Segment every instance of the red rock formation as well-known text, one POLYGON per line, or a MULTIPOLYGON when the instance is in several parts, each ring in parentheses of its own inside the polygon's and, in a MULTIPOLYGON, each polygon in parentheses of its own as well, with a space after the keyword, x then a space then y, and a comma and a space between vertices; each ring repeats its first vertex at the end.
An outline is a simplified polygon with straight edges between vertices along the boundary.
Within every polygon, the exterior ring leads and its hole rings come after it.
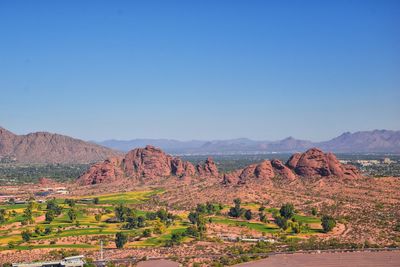
POLYGON ((289 168, 294 169, 296 166, 302 154, 300 153, 296 153, 292 155, 289 159, 286 164, 289 168))
POLYGON ((239 176, 239 183, 244 183, 249 180, 252 179, 262 179, 264 180, 269 179, 275 176, 275 174, 270 161, 266 160, 264 160, 264 161, 258 164, 254 164, 250 165, 243 169, 239 176))
POLYGON ((222 184, 227 185, 234 184, 238 184, 240 182, 239 177, 241 173, 244 170, 238 170, 228 173, 224 173, 223 177, 222 184))
MULTIPOLYGON (((189 162, 183 161, 179 158, 166 154, 161 150, 152 146, 147 146, 144 148, 137 148, 127 153, 124 158, 116 158, 107 160, 101 163, 94 164, 91 168, 78 178, 78 183, 85 185, 103 183, 109 183, 124 177, 133 178, 158 179, 159 178, 172 176, 181 177, 188 177, 196 175, 195 167, 189 162)), ((213 173, 219 171, 213 168, 213 162, 206 161, 203 171, 213 173)))
POLYGON ((294 170, 297 175, 305 177, 322 177, 335 176, 341 178, 357 178, 361 176, 358 170, 354 166, 344 165, 339 162, 336 157, 333 153, 325 153, 321 150, 317 148, 312 148, 301 154, 296 154, 291 157, 287 163, 287 166, 294 170))
POLYGON ((243 184, 250 180, 256 180, 263 181, 279 176, 289 181, 293 181, 299 177, 327 177, 350 178, 356 178, 361 177, 361 175, 357 168, 351 165, 345 165, 340 163, 334 154, 330 153, 323 153, 320 149, 314 148, 302 153, 297 153, 291 156, 285 166, 280 160, 274 159, 270 161, 266 160, 258 164, 251 164, 239 172, 232 172, 224 175, 222 183, 226 185, 231 184, 243 184))
POLYGON ((218 177, 219 174, 218 169, 215 163, 211 157, 208 157, 204 164, 203 165, 199 164, 196 167, 197 171, 200 176, 213 177, 218 177))
POLYGON ((125 176, 123 171, 121 168, 121 164, 122 158, 110 158, 101 163, 97 163, 93 165, 83 174, 77 180, 78 184, 83 185, 90 185, 104 183, 110 183, 124 178, 125 176))
POLYGON ((272 160, 273 161, 265 160, 258 164, 253 164, 243 169, 239 176, 239 183, 244 183, 250 179, 264 179, 262 180, 270 179, 278 175, 286 179, 293 180, 297 178, 294 173, 280 161, 276 159, 272 160))
POLYGON ((293 173, 291 169, 290 169, 286 166, 279 160, 275 159, 273 159, 272 161, 271 159, 271 164, 274 169, 275 173, 279 175, 284 178, 291 180, 295 180, 296 179, 296 175, 293 173))

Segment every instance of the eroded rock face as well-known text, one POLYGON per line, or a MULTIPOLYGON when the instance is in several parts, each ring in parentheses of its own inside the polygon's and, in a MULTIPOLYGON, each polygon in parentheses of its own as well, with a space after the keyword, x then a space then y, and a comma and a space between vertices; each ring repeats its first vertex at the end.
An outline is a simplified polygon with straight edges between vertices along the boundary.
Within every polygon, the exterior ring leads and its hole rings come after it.
POLYGON ((272 161, 271 159, 271 164, 276 174, 280 175, 282 177, 290 180, 294 180, 296 179, 296 175, 293 173, 291 169, 290 169, 286 166, 279 160, 275 159, 273 159, 272 161))
POLYGON ((171 175, 171 163, 172 157, 166 154, 161 150, 152 146, 147 146, 144 148, 138 148, 128 152, 123 160, 123 165, 125 173, 130 177, 160 177, 165 177, 171 175))
POLYGON ((252 164, 247 167, 243 169, 239 176, 239 183, 244 183, 249 180, 252 179, 261 179, 265 180, 274 177, 275 173, 274 172, 271 164, 270 161, 266 160, 258 164, 252 164))
MULTIPOLYGON (((272 160, 273 161, 265 160, 258 164, 253 164, 243 169, 238 178, 239 183, 244 183, 250 179, 258 179, 265 180, 270 179, 276 176, 280 176, 285 179, 293 180, 297 178, 294 173, 280 161, 276 159, 272 160)), ((231 177, 230 180, 234 180, 231 177)))
POLYGON ((358 170, 354 166, 341 164, 333 153, 325 153, 321 150, 317 148, 312 148, 301 154, 296 154, 291 157, 288 161, 286 165, 292 169, 297 175, 305 177, 322 177, 335 176, 341 178, 357 178, 361 176, 358 170))
POLYGON ((333 153, 323 153, 320 149, 314 148, 302 153, 296 153, 291 156, 285 165, 280 160, 274 159, 270 161, 266 160, 258 164, 252 164, 241 170, 225 174, 223 177, 222 183, 226 185, 233 184, 243 184, 251 180, 266 181, 276 176, 286 179, 288 182, 293 181, 299 178, 314 177, 326 177, 349 178, 358 178, 362 176, 359 171, 355 166, 341 164, 333 153))
MULTIPOLYGON (((122 158, 114 158, 106 160, 103 162, 92 165, 89 170, 78 178, 78 183, 82 185, 86 185, 104 183, 110 183, 126 177, 136 179, 140 178, 149 179, 156 179, 164 177, 175 176, 180 178, 185 177, 189 177, 197 175, 194 165, 186 161, 182 161, 179 157, 174 157, 165 153, 160 149, 151 146, 147 146, 144 148, 138 148, 129 152, 122 158)), ((212 175, 216 173, 218 174, 218 170, 212 160, 208 159, 202 167, 203 175, 212 175)))
POLYGON ((103 183, 110 183, 124 178, 125 175, 121 167, 122 158, 111 158, 99 163, 93 165, 83 174, 77 180, 78 184, 83 185, 91 185, 103 183))
POLYGON ((204 164, 203 165, 199 164, 196 167, 197 171, 200 176, 204 176, 209 177, 209 176, 214 177, 218 177, 219 174, 218 169, 215 163, 211 157, 208 157, 204 164))
POLYGON ((289 159, 286 164, 289 168, 294 169, 296 166, 302 154, 300 153, 296 153, 292 155, 289 159))

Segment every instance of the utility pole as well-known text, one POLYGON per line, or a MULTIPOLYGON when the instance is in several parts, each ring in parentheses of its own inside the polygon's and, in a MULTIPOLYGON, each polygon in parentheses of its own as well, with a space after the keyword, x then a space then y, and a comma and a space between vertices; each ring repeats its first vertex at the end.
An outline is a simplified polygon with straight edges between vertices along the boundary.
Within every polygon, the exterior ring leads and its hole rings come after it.
POLYGON ((100 258, 102 262, 104 260, 103 255, 103 242, 101 239, 100 244, 100 258))

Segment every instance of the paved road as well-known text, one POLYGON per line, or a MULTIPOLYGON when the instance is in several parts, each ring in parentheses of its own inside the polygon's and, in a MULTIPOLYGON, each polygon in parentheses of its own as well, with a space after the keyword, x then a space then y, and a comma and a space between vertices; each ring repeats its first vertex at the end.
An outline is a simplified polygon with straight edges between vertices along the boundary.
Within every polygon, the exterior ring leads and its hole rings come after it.
POLYGON ((137 267, 178 267, 180 266, 179 263, 174 262, 169 260, 151 260, 147 261, 138 262, 137 267))
POLYGON ((320 266, 329 267, 400 267, 400 251, 380 251, 378 252, 352 252, 332 253, 306 254, 286 254, 274 255, 262 260, 236 265, 238 267, 322 267, 320 266))

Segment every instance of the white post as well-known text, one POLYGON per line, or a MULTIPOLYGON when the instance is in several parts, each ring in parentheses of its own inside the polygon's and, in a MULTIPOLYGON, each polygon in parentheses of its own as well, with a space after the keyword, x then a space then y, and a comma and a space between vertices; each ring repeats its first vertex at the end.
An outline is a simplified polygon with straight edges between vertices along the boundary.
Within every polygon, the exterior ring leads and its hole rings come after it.
POLYGON ((101 259, 103 262, 103 242, 101 239, 100 244, 100 253, 101 259))

